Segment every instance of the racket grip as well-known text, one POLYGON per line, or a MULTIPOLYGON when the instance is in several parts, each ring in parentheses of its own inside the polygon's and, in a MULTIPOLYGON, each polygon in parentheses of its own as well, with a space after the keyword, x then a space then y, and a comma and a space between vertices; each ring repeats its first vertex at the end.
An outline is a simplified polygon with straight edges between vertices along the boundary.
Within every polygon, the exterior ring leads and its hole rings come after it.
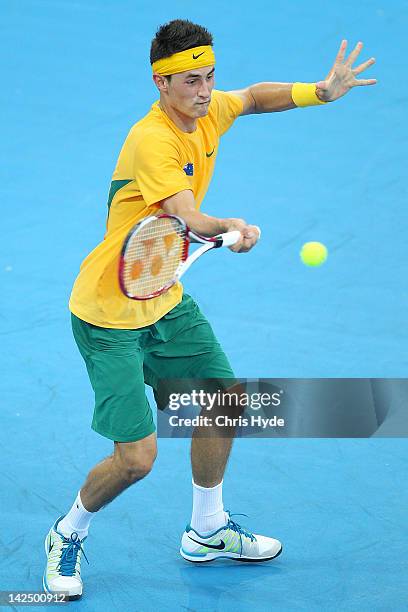
POLYGON ((237 230, 235 230, 222 234, 222 245, 225 246, 231 246, 235 244, 241 237, 241 232, 237 230))
POLYGON ((261 230, 259 226, 254 226, 257 230, 259 235, 258 237, 258 241, 261 237, 261 230))

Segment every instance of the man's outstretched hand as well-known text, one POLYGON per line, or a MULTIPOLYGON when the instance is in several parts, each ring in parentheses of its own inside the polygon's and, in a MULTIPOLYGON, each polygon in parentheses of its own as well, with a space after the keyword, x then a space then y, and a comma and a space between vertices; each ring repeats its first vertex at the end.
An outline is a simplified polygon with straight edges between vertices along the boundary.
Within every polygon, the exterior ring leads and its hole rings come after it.
POLYGON ((371 58, 364 62, 354 68, 352 66, 358 57, 363 46, 362 42, 358 43, 346 60, 345 56, 347 45, 347 40, 343 40, 333 66, 330 71, 325 80, 316 83, 316 92, 318 97, 322 100, 328 102, 333 101, 345 95, 353 87, 360 86, 373 85, 377 83, 377 79, 356 79, 355 77, 371 66, 375 63, 375 59, 371 58))

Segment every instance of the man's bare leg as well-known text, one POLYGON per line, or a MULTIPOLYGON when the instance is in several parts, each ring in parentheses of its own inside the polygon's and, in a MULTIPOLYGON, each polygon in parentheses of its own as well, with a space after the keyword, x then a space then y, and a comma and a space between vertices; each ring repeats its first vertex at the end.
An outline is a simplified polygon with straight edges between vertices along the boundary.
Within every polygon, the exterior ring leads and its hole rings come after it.
POLYGON ((193 477, 194 483, 203 487, 213 487, 219 484, 222 480, 230 453, 234 436, 226 437, 208 437, 208 428, 201 428, 197 427, 194 432, 191 445, 191 460, 193 477))
POLYGON ((139 441, 124 443, 115 441, 113 454, 102 461, 92 469, 68 513, 54 523, 46 538, 47 563, 43 578, 43 586, 46 591, 51 593, 64 591, 69 598, 77 598, 82 595, 83 585, 80 573, 81 556, 83 551, 82 545, 87 535, 91 520, 96 512, 111 501, 132 484, 143 478, 151 469, 156 456, 156 435, 152 434, 139 441))
POLYGON ((193 478, 193 508, 190 526, 198 533, 203 534, 212 532, 224 526, 228 520, 224 510, 222 492, 222 485, 223 477, 230 453, 234 435, 234 428, 206 427, 196 427, 193 434, 191 446, 191 459, 193 478))
POLYGON ((82 503, 89 512, 96 512, 111 501, 132 484, 140 480, 150 472, 157 454, 156 434, 154 433, 137 442, 115 442, 113 454, 102 461, 91 470, 80 492, 82 503))
POLYGON ((191 520, 182 537, 180 551, 181 556, 191 562, 206 562, 225 557, 251 562, 258 561, 269 561, 277 557, 282 552, 282 546, 278 539, 254 534, 236 523, 224 510, 222 495, 223 477, 232 445, 233 435, 222 437, 216 434, 216 427, 213 436, 209 436, 208 428, 196 428, 192 439, 191 456, 193 475, 193 508, 191 520))

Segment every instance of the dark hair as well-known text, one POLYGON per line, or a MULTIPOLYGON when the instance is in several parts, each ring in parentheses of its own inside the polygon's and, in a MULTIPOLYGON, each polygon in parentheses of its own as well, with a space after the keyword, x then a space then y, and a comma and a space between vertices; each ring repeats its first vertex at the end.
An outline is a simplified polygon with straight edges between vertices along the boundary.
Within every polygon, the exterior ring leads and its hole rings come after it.
POLYGON ((211 33, 205 28, 190 21, 186 20, 176 19, 159 27, 151 44, 150 57, 150 63, 152 64, 156 61, 170 56, 176 53, 199 46, 213 44, 213 38, 211 33))

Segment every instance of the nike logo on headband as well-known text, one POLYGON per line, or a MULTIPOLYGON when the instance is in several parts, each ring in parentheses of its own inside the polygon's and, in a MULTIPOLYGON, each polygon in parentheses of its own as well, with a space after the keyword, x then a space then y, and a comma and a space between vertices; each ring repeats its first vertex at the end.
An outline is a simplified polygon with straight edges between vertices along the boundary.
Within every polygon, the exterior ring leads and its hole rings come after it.
POLYGON ((196 55, 195 56, 193 52, 193 59, 197 59, 206 52, 201 52, 200 54, 196 55))

